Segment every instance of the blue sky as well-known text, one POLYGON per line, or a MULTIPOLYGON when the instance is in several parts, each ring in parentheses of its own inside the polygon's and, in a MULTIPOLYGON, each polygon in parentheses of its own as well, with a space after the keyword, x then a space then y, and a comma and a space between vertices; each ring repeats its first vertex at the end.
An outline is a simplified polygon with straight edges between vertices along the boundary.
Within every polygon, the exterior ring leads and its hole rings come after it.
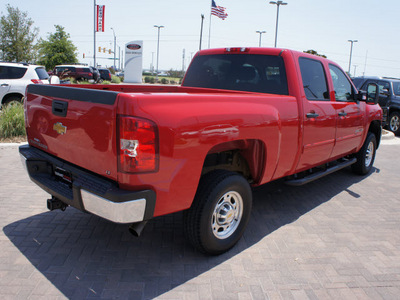
MULTIPOLYGON (((348 40, 358 40, 353 49, 351 73, 357 75, 370 75, 400 77, 400 59, 398 55, 400 47, 399 31, 400 27, 400 2, 395 0, 387 0, 383 2, 368 0, 337 0, 333 1, 313 0, 287 0, 288 5, 280 7, 278 37, 278 47, 287 48, 301 51, 311 49, 323 54, 340 65, 347 71, 349 64, 350 44, 348 40)), ((97 33, 97 46, 113 49, 113 27, 117 37, 117 44, 121 46, 132 40, 143 40, 144 44, 143 68, 149 68, 153 58, 155 63, 157 40, 157 30, 153 25, 162 25, 160 41, 159 69, 182 69, 182 60, 183 48, 186 53, 185 65, 187 66, 190 58, 199 48, 201 14, 205 14, 203 40, 203 48, 207 48, 211 0, 141 0, 96 0, 97 4, 106 6, 105 17, 105 33, 97 33)), ((93 12, 94 0, 70 0, 66 1, 50 0, 25 1, 19 0, 0 0, 0 11, 4 16, 7 3, 26 12, 40 31, 40 36, 46 38, 49 32, 54 32, 54 25, 62 25, 71 36, 71 40, 77 45, 80 62, 91 63, 93 59, 81 57, 93 56, 93 12)), ((259 36, 256 30, 267 31, 262 36, 262 47, 274 47, 276 12, 276 5, 269 4, 269 0, 215 0, 217 4, 226 8, 229 15, 224 21, 213 16, 211 30, 211 47, 258 46, 259 36)), ((110 54, 97 53, 99 63, 105 66, 113 65, 110 54)))

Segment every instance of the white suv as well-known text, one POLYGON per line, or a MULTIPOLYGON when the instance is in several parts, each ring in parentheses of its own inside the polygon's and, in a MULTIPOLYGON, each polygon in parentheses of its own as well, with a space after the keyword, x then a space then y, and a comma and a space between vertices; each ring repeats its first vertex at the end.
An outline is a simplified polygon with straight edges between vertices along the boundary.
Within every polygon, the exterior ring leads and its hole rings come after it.
POLYGON ((49 84, 49 76, 44 67, 43 66, 26 64, 24 63, 12 63, 0 62, 0 106, 15 101, 21 102, 24 96, 27 85, 32 84, 49 84))

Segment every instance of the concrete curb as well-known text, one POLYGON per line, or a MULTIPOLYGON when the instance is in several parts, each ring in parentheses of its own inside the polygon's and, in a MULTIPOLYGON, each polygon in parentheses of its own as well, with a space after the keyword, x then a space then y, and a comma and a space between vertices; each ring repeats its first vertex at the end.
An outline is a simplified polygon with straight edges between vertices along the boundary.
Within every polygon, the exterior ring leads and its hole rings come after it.
POLYGON ((28 142, 25 142, 21 143, 0 143, 0 148, 18 147, 22 145, 28 144, 26 143, 28 142))
POLYGON ((395 138, 395 136, 393 132, 383 129, 382 132, 382 140, 390 140, 395 138))

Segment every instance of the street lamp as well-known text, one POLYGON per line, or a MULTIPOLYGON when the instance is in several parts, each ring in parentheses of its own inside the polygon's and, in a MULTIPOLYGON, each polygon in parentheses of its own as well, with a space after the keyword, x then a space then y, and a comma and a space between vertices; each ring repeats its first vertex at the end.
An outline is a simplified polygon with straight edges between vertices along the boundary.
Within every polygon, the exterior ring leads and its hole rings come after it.
POLYGON ((351 43, 350 53, 349 64, 348 73, 350 77, 350 75, 351 61, 352 57, 353 43, 358 42, 358 40, 349 40, 347 41, 351 43))
POLYGON ((266 31, 257 31, 255 32, 260 34, 259 41, 259 47, 261 47, 261 37, 263 33, 266 33, 266 31))
POLYGON ((272 4, 277 5, 277 11, 276 24, 275 41, 275 47, 277 47, 277 39, 278 25, 279 13, 279 9, 280 5, 285 5, 289 4, 284 2, 280 0, 278 1, 270 1, 269 4, 272 4))
POLYGON ((158 35, 157 50, 157 54, 156 71, 156 81, 158 81, 158 75, 159 59, 159 47, 160 33, 160 29, 165 27, 163 26, 154 25, 158 30, 158 35))
POLYGON ((116 63, 115 65, 116 57, 116 37, 115 32, 113 28, 110 29, 113 31, 114 37, 114 71, 116 71, 116 63))

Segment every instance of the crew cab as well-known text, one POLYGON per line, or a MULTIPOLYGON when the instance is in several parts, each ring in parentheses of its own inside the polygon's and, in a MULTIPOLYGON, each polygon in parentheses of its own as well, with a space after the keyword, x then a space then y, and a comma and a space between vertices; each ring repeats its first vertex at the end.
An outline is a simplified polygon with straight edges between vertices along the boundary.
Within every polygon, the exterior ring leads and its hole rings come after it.
POLYGON ((350 165, 356 174, 366 175, 371 171, 381 136, 382 109, 377 105, 377 86, 371 83, 365 91, 357 91, 346 74, 337 64, 324 58, 286 49, 268 48, 226 48, 203 50, 195 55, 181 86, 95 85, 42 86, 30 85, 27 90, 25 113, 28 145, 21 146, 19 150, 32 181, 52 195, 47 202, 49 210, 70 206, 115 222, 131 224, 130 231, 138 236, 146 222, 152 218, 184 210, 184 231, 188 239, 199 251, 213 255, 223 253, 235 245, 242 235, 249 220, 252 204, 252 188, 281 178, 291 185, 302 185, 350 165))

